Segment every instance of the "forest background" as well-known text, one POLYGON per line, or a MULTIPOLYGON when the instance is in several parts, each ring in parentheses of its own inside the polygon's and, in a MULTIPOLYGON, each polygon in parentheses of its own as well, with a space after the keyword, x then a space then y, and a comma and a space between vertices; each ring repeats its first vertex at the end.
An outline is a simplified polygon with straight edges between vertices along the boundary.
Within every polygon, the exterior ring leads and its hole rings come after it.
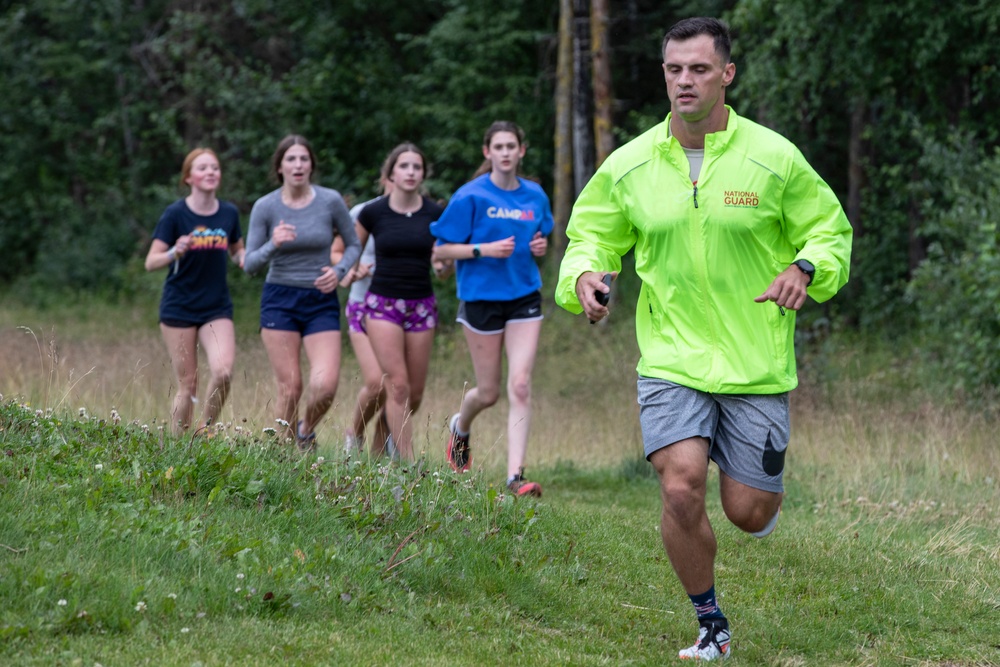
MULTIPOLYGON (((0 4, 0 156, 0 288, 4 298, 54 308, 75 292, 95 292, 116 303, 158 298, 162 276, 144 274, 141 261, 163 207, 181 195, 176 183, 182 156, 195 145, 212 146, 223 160, 225 197, 247 214, 254 200, 276 186, 267 179, 268 159, 278 139, 289 131, 305 134, 317 149, 321 182, 358 201, 374 194, 378 164, 390 147, 405 139, 421 144, 432 162, 431 195, 447 198, 479 165, 482 132, 493 119, 513 119, 525 128, 531 145, 524 167, 552 193, 558 226, 545 268, 552 276, 558 264, 569 203, 607 151, 661 121, 668 108, 660 67, 660 40, 665 29, 685 15, 720 15, 732 25, 737 78, 726 99, 740 112, 789 136, 840 196, 856 232, 851 283, 831 304, 807 309, 799 333, 808 340, 837 330, 908 344, 936 369, 943 389, 966 398, 983 397, 1000 383, 1000 259, 996 211, 1000 211, 1000 58, 1000 3, 971 0, 943 6, 930 0, 871 3, 858 0, 650 0, 364 1, 279 3, 269 0, 31 0, 0 4)), ((234 292, 257 293, 260 282, 233 271, 234 292)))

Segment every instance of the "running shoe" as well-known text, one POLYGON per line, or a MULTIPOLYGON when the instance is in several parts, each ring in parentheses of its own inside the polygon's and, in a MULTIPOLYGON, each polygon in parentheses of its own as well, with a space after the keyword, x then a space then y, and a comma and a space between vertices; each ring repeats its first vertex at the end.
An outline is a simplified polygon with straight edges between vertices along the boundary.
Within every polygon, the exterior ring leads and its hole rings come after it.
POLYGON ((681 650, 677 656, 681 659, 700 660, 709 661, 719 659, 727 659, 730 655, 730 634, 727 620, 723 618, 701 620, 698 640, 694 645, 686 649, 681 650))
POLYGON ((450 420, 450 435, 446 449, 446 459, 454 471, 463 473, 469 470, 472 460, 471 450, 469 444, 469 434, 460 435, 458 432, 458 424, 460 413, 455 413, 450 420))
POLYGON ((507 487, 518 497, 532 496, 533 497, 541 497, 542 491, 540 484, 526 480, 524 476, 524 468, 519 468, 519 473, 512 476, 507 480, 507 487))
POLYGON ((303 423, 301 419, 297 424, 296 433, 296 444, 301 453, 312 453, 316 451, 317 447, 315 431, 305 435, 302 434, 301 429, 303 423))

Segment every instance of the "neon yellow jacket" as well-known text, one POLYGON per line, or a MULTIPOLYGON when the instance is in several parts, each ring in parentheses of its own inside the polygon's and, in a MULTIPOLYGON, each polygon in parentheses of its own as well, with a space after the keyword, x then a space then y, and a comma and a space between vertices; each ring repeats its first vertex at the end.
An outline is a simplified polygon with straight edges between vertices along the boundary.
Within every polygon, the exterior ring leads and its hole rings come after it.
POLYGON ((622 258, 634 244, 636 271, 642 282, 636 313, 636 329, 641 356, 637 369, 640 375, 664 379, 705 392, 767 394, 786 392, 797 386, 794 346, 795 311, 784 311, 772 302, 753 302, 796 259, 807 259, 817 269, 807 293, 819 303, 832 297, 848 280, 852 229, 835 195, 792 143, 771 130, 740 117, 729 108, 727 129, 706 136, 704 161, 696 187, 689 178, 689 162, 678 141, 667 133, 669 119, 615 151, 603 164, 576 200, 566 232, 570 241, 560 268, 555 301, 572 313, 583 312, 574 290, 578 276, 587 271, 620 271, 622 258))

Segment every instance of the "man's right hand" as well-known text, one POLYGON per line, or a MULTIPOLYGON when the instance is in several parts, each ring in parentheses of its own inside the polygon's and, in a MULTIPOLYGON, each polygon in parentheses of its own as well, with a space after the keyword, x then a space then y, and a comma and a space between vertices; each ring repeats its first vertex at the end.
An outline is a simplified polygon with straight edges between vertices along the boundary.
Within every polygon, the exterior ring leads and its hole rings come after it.
MULTIPOLYGON (((576 295, 585 313, 591 322, 596 322, 608 316, 609 309, 598 302, 595 296, 595 292, 606 294, 610 292, 610 288, 602 282, 604 277, 609 272, 585 272, 578 277, 576 284, 576 295)), ((613 279, 617 277, 618 272, 610 272, 613 279)))

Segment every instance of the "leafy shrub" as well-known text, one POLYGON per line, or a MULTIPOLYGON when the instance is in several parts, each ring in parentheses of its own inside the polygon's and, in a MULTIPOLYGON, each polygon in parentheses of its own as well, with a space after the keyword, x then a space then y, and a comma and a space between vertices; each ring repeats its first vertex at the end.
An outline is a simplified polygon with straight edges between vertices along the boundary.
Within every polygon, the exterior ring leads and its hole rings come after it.
POLYGON ((1000 238, 997 219, 1000 208, 1000 153, 987 157, 966 137, 955 137, 948 143, 928 142, 921 165, 927 177, 921 184, 925 192, 923 236, 929 240, 928 257, 916 271, 907 295, 916 306, 926 346, 932 361, 940 370, 943 382, 970 392, 1000 386, 1000 238))

